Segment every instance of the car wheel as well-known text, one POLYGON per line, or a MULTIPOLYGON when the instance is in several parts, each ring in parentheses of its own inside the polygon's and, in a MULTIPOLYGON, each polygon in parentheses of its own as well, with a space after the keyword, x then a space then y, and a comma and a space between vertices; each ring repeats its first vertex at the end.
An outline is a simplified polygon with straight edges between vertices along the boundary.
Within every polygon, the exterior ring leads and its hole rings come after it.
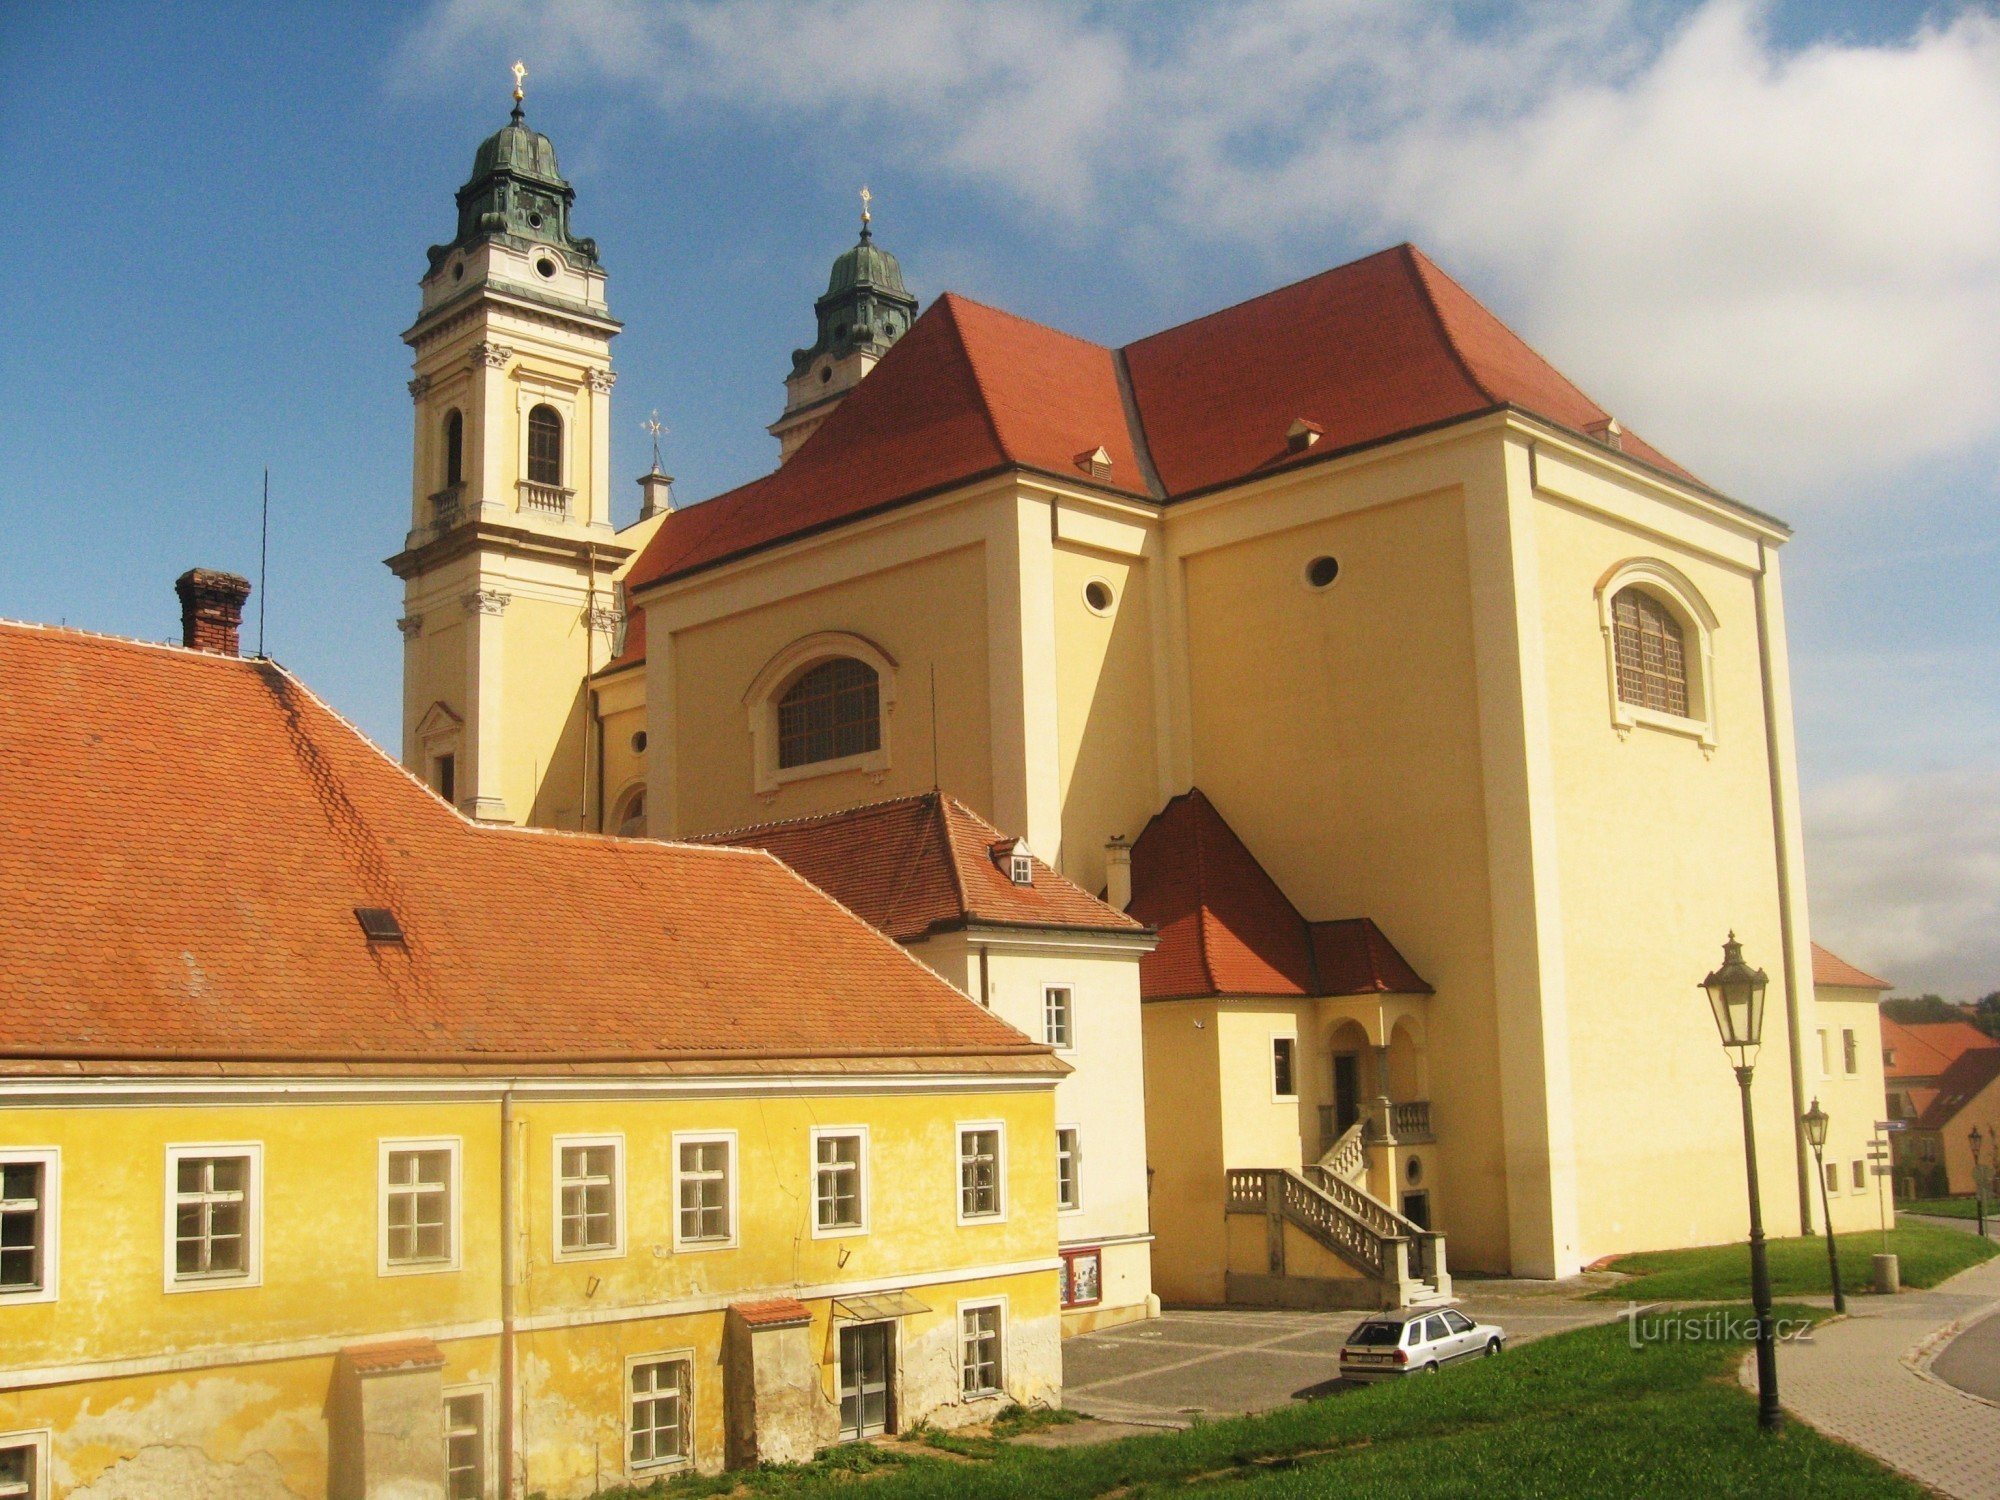
POLYGON ((1440 1367, 1439 1363, 1435 1361, 1431 1361, 1424 1366, 1423 1373, 1427 1375, 1435 1375, 1439 1373, 1440 1367))
POLYGON ((1485 1350, 1485 1356, 1490 1358, 1498 1355, 1502 1350, 1503 1346, 1501 1338, 1495 1337, 1488 1341, 1485 1350))

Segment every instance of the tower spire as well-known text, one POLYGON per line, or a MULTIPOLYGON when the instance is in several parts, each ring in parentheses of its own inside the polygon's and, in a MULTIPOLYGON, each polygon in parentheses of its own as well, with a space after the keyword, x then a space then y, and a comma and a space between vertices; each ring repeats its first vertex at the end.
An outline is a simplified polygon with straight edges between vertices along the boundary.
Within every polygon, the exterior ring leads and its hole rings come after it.
POLYGON ((870 206, 872 202, 872 195, 865 183, 861 188, 859 194, 862 205, 860 239, 863 244, 868 243, 872 239, 870 206))
POLYGON ((514 79, 513 99, 514 103, 510 118, 514 124, 522 124, 524 117, 524 82, 527 72, 524 63, 517 59, 510 69, 514 79))

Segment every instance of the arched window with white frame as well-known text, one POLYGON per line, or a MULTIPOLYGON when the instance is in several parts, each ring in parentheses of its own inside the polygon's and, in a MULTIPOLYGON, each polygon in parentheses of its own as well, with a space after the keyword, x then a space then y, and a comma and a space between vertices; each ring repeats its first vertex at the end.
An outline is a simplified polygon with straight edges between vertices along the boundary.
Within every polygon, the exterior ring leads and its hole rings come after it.
POLYGON ((1623 735, 1641 726, 1690 735, 1710 749, 1717 742, 1712 673, 1717 616, 1695 584, 1679 569, 1657 558, 1639 558, 1620 563, 1599 581, 1597 593, 1613 725, 1623 735))
POLYGON ((745 696, 753 747, 755 787, 761 793, 770 793, 783 783, 805 777, 855 771, 879 779, 888 770, 890 748, 889 723, 896 697, 896 662, 874 642, 848 632, 822 632, 793 642, 764 665, 745 696))

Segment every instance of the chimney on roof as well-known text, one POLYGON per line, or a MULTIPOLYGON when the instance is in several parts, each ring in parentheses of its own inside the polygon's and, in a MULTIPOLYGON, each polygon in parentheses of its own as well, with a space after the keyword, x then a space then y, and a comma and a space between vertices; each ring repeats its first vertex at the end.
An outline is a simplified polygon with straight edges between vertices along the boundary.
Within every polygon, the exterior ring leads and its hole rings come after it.
POLYGON ((652 471, 639 477, 638 482, 642 491, 641 521, 650 519, 656 515, 673 511, 675 507, 671 491, 673 476, 663 473, 656 464, 652 471))
POLYGON ((1122 835, 1114 835, 1106 843, 1106 903, 1121 911, 1128 910, 1132 894, 1131 843, 1122 835))
POLYGON ((243 607, 252 589, 248 580, 229 572, 195 567, 182 574, 174 583, 182 608, 182 645, 187 648, 233 657, 239 655, 239 636, 243 607))
POLYGON ((1623 426, 1613 417, 1608 416, 1600 420, 1588 424, 1585 429, 1587 436, 1613 449, 1622 449, 1623 426))

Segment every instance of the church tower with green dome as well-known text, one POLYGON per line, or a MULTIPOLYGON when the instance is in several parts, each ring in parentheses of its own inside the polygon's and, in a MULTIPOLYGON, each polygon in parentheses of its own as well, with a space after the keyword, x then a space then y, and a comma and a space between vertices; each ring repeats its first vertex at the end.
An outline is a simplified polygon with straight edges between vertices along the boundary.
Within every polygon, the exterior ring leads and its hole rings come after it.
POLYGON ((864 187, 862 222, 858 242, 834 261, 826 293, 816 301, 817 338, 812 346, 794 351, 784 412, 768 429, 781 442, 781 462, 788 459, 908 328, 918 309, 917 299, 908 292, 896 257, 873 242, 869 192, 864 187))
POLYGON ((560 827, 585 827, 597 791, 588 784, 587 717, 576 695, 537 691, 557 669, 583 679, 610 659, 615 636, 614 575, 634 549, 613 532, 610 493, 610 342, 621 326, 609 313, 596 243, 573 232, 574 189, 560 174, 553 144, 525 122, 519 66, 510 121, 478 146, 470 177, 456 194, 456 234, 429 250, 418 317, 402 337, 413 350, 414 437, 410 527, 402 548, 387 564, 404 582, 404 763, 465 812, 479 819, 560 827))

